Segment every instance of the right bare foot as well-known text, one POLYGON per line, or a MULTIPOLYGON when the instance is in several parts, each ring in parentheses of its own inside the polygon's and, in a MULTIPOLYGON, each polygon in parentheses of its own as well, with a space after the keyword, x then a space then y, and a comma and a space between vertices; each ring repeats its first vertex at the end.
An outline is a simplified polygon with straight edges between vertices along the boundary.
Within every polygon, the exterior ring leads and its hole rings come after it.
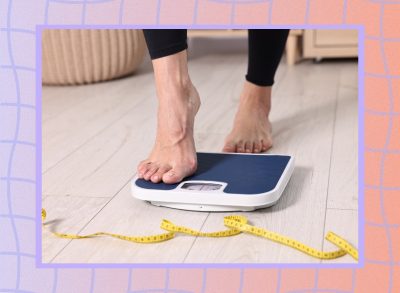
POLYGON ((272 147, 272 133, 271 124, 269 120, 269 114, 271 106, 271 87, 261 87, 246 81, 241 95, 239 107, 235 117, 233 129, 227 137, 225 141, 224 152, 255 153, 265 152, 272 147))
POLYGON ((197 91, 190 81, 186 85, 181 85, 163 86, 162 89, 157 88, 159 100, 157 132, 155 144, 148 158, 138 165, 138 177, 156 183, 163 182, 169 184, 178 183, 184 178, 193 174, 197 168, 197 159, 193 135, 193 129, 195 116, 200 106, 200 98, 197 91))

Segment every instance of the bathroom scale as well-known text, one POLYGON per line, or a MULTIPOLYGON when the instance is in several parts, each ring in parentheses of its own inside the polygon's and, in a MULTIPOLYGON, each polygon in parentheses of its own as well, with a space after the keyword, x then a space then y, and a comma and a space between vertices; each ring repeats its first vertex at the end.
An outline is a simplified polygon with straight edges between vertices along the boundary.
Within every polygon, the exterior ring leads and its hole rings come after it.
POLYGON ((198 170, 191 176, 184 178, 182 182, 176 184, 154 183, 135 177, 132 181, 132 192, 134 197, 149 202, 154 205, 179 209, 198 211, 250 211, 274 205, 280 198, 293 172, 294 166, 294 157, 286 155, 259 154, 220 153, 209 153, 197 152, 198 170))

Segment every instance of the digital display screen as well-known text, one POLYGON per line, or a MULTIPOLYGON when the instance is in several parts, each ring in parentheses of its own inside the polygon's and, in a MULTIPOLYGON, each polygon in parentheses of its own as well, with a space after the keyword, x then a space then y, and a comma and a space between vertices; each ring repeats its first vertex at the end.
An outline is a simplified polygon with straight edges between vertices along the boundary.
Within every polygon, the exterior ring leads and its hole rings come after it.
POLYGON ((209 183, 186 183, 180 188, 188 190, 208 191, 219 190, 222 186, 221 184, 209 183))

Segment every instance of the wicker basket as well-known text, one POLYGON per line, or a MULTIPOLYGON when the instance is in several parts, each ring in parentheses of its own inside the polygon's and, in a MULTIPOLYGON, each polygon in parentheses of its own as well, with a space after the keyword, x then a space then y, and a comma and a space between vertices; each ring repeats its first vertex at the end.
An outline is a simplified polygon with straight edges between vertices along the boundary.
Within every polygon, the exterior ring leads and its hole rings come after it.
POLYGON ((142 30, 127 30, 123 29, 119 30, 74 30, 64 29, 60 30, 50 29, 43 31, 42 46, 42 83, 49 85, 76 85, 104 81, 124 76, 133 73, 143 61, 146 48, 142 30))

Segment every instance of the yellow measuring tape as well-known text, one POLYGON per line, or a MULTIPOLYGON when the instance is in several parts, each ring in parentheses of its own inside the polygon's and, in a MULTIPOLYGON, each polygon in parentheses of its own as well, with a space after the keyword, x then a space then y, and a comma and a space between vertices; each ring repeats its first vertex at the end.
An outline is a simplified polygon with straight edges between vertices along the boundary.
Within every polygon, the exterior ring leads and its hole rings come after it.
MULTIPOLYGON (((201 237, 227 237, 237 235, 243 232, 262 237, 273 241, 293 248, 318 259, 334 259, 348 254, 356 260, 358 260, 358 250, 347 241, 341 237, 329 231, 325 238, 336 246, 338 250, 329 252, 325 252, 311 247, 298 241, 271 231, 248 224, 248 219, 244 216, 234 215, 224 216, 224 225, 229 229, 215 232, 200 232, 187 227, 176 225, 166 219, 162 220, 160 227, 169 232, 160 234, 145 236, 128 236, 105 232, 98 232, 91 234, 84 235, 66 234, 55 232, 50 232, 54 235, 61 238, 76 239, 90 238, 100 236, 108 236, 136 243, 153 243, 160 242, 172 239, 178 233, 201 237)), ((46 218, 46 211, 42 208, 42 223, 46 218)))

